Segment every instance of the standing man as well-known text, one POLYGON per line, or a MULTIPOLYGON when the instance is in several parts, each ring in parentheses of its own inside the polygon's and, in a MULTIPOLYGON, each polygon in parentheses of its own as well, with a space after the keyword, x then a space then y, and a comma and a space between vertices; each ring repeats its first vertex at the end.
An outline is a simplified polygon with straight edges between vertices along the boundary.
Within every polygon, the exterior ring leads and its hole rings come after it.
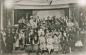
POLYGON ((10 30, 9 28, 8 31, 6 38, 6 52, 8 53, 12 53, 13 47, 13 39, 14 39, 10 30))
POLYGON ((0 43, 1 47, 0 45, 1 49, 1 53, 5 53, 6 51, 5 52, 6 48, 6 46, 5 39, 6 41, 6 36, 5 32, 1 31, 0 36, 0 43))

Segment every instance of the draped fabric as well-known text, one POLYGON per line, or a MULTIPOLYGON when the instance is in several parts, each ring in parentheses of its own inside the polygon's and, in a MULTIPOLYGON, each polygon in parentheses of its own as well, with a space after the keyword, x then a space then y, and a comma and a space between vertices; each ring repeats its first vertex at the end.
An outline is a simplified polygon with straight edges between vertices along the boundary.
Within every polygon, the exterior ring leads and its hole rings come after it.
POLYGON ((84 18, 85 18, 82 11, 82 8, 75 4, 70 4, 71 16, 71 17, 73 20, 73 21, 78 23, 79 27, 81 30, 85 29, 84 26, 84 18))

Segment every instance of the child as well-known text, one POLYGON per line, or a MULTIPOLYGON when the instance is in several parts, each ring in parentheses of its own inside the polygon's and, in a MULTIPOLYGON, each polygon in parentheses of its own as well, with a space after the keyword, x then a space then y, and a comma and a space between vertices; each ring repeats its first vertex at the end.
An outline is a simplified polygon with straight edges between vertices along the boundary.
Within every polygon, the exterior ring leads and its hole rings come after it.
POLYGON ((53 50, 53 46, 54 40, 52 37, 51 33, 50 33, 47 39, 47 47, 49 54, 51 54, 51 50, 53 50))
POLYGON ((56 35, 58 34, 54 34, 54 51, 58 53, 60 45, 59 42, 60 44, 60 38, 56 35))
POLYGON ((46 51, 46 40, 44 36, 45 35, 41 35, 39 38, 40 48, 42 54, 45 49, 46 51))
POLYGON ((20 48, 24 48, 25 42, 25 35, 23 31, 24 30, 20 30, 19 37, 19 42, 20 48))

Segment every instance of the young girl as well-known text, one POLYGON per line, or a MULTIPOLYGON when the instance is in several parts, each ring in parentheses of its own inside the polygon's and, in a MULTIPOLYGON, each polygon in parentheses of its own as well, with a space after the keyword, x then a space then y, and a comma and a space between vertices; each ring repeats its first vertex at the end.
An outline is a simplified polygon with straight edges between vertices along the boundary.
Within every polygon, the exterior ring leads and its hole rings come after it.
POLYGON ((47 39, 47 47, 49 54, 51 54, 51 50, 53 50, 53 46, 54 40, 52 37, 51 33, 50 33, 47 39))
POLYGON ((58 53, 60 46, 60 39, 58 35, 56 34, 54 34, 54 46, 53 44, 54 48, 54 51, 58 53))
POLYGON ((24 30, 20 30, 19 37, 19 42, 20 48, 24 48, 25 42, 25 35, 23 31, 24 30))
POLYGON ((39 38, 40 48, 42 54, 45 49, 46 51, 46 40, 44 36, 45 35, 41 35, 39 38))
POLYGON ((15 39, 15 43, 14 44, 15 50, 18 50, 19 46, 19 40, 18 31, 16 31, 14 38, 15 39))

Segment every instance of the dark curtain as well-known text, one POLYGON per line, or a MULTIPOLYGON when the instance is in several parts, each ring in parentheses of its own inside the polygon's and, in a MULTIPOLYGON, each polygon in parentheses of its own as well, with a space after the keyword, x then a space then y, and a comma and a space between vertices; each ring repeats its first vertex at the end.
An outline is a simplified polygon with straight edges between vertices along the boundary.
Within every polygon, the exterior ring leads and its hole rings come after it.
POLYGON ((69 8, 66 8, 64 9, 65 13, 65 17, 66 15, 69 19, 69 8))
POLYGON ((76 4, 70 4, 71 15, 73 20, 78 22, 79 26, 79 27, 81 30, 85 29, 84 26, 83 22, 84 24, 84 18, 85 18, 82 11, 82 8, 76 4))
POLYGON ((15 10, 14 11, 14 24, 18 24, 18 20, 23 17, 26 18, 27 15, 28 19, 29 19, 29 18, 32 14, 32 10, 27 10, 21 9, 17 9, 15 10))

